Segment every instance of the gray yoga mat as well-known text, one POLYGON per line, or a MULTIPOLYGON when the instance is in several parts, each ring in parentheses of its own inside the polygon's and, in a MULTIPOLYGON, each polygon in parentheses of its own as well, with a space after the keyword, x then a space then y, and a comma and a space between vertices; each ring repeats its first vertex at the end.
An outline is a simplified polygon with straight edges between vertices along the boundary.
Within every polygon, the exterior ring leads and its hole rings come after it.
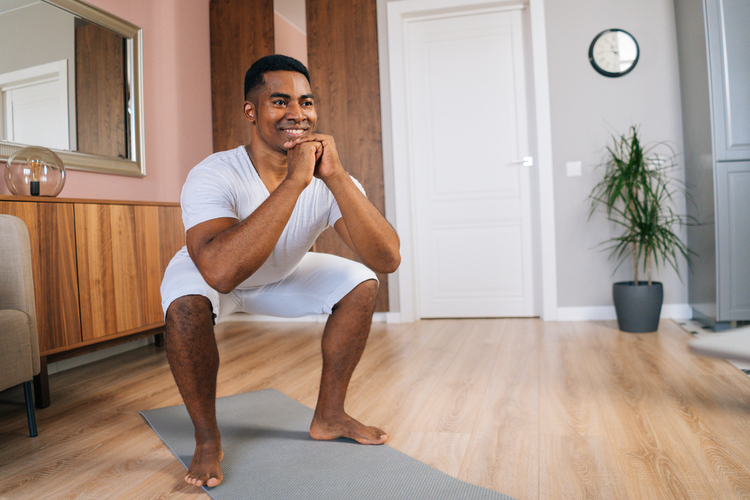
MULTIPOLYGON (((366 446, 347 439, 316 441, 309 437, 309 427, 314 411, 273 389, 266 389, 217 399, 217 417, 222 437, 224 456, 222 467, 224 479, 218 487, 204 489, 213 499, 312 500, 378 500, 382 499, 437 500, 515 500, 506 495, 458 480, 387 446, 366 446)), ((139 412, 187 469, 190 464, 195 445, 192 425, 184 405, 139 412)))

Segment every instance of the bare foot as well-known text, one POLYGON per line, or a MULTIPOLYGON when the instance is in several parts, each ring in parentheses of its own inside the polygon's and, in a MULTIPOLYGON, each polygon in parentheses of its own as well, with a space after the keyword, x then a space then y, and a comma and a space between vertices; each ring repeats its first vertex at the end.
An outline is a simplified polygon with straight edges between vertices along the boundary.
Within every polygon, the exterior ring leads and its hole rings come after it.
POLYGON ((313 419, 310 430, 310 434, 313 439, 320 440, 330 440, 342 437, 350 438, 362 444, 384 444, 389 437, 385 432, 378 428, 364 425, 343 412, 339 415, 323 417, 316 413, 313 419))
POLYGON ((219 485, 223 478, 220 463, 223 458, 223 451, 219 442, 215 441, 207 441, 200 445, 196 445, 196 449, 186 476, 185 481, 190 484, 200 487, 204 486, 213 487, 219 485))

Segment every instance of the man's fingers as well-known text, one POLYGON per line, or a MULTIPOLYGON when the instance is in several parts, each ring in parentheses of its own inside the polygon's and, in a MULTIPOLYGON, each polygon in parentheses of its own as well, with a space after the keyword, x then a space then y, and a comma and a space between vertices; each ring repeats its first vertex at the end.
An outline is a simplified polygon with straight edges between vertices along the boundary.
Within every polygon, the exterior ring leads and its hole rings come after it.
POLYGON ((290 149, 299 144, 305 143, 307 142, 330 143, 331 136, 320 134, 313 133, 313 134, 304 135, 291 140, 286 142, 284 146, 290 149))

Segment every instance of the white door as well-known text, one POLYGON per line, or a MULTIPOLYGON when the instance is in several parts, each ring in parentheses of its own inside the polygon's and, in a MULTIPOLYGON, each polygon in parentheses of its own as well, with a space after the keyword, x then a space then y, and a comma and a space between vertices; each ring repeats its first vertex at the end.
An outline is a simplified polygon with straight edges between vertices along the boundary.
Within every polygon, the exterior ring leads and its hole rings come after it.
POLYGON ((404 39, 406 46, 406 94, 409 134, 409 155, 413 170, 416 266, 420 317, 501 317, 534 315, 533 262, 529 169, 534 167, 521 165, 519 160, 530 155, 527 125, 522 12, 518 9, 496 10, 441 14, 408 23, 404 39))
POLYGON ((70 149, 69 119, 68 110, 67 61, 63 60, 6 73, 0 75, 0 94, 2 98, 0 109, 3 123, 0 139, 17 143, 43 146, 49 148, 65 150, 70 149))

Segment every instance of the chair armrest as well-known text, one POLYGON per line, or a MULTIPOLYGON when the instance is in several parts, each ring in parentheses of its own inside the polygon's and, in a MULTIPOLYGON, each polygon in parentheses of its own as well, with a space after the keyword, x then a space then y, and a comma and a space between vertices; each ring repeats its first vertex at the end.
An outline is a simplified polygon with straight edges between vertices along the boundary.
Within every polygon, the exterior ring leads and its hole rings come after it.
MULTIPOLYGON (((0 391, 31 380, 40 371, 38 351, 34 356, 32 345, 31 319, 25 312, 11 309, 0 310, 0 391)), ((37 335, 34 330, 33 335, 37 335)))
POLYGON ((40 369, 39 348, 33 274, 32 270, 31 251, 29 233, 25 224, 20 218, 6 214, 0 214, 0 310, 11 309, 21 311, 26 314, 27 327, 30 332, 27 336, 31 351, 33 375, 39 374, 40 369))

